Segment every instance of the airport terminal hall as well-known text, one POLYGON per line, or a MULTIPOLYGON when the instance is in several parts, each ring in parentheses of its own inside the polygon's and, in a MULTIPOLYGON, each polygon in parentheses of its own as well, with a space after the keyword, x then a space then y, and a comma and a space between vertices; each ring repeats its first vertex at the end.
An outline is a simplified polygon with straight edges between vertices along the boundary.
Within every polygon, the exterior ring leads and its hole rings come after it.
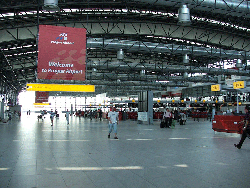
POLYGON ((250 188, 250 31, 250 1, 245 0, 66 0, 0 0, 0 188, 250 188))

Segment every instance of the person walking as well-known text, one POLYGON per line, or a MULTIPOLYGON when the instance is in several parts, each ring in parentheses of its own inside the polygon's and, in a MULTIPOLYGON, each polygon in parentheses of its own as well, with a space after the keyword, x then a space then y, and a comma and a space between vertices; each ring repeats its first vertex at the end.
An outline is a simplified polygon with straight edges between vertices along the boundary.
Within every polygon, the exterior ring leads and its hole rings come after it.
POLYGON ((51 126, 53 126, 53 122, 55 114, 52 109, 50 113, 51 126))
POLYGON ((241 149, 242 146, 247 136, 250 135, 250 111, 249 113, 250 107, 248 106, 246 106, 245 109, 245 114, 246 112, 244 120, 245 125, 243 129, 243 131, 240 142, 238 144, 234 144, 235 147, 239 149, 241 149))
POLYGON ((91 109, 89 112, 90 121, 91 119, 92 121, 92 117, 93 113, 91 109))
POLYGON ((99 116, 100 122, 102 119, 102 111, 103 110, 99 109, 99 116))
POLYGON ((114 131, 115 136, 114 139, 118 139, 117 134, 118 117, 118 112, 115 111, 114 107, 112 107, 112 112, 111 110, 108 114, 109 126, 109 131, 108 138, 110 138, 110 135, 112 131, 113 129, 114 131))
POLYGON ((70 111, 69 113, 68 108, 66 112, 65 111, 65 115, 67 122, 67 126, 69 123, 69 119, 70 111))
POLYGON ((19 111, 18 110, 18 115, 20 121, 21 116, 21 112, 19 111))

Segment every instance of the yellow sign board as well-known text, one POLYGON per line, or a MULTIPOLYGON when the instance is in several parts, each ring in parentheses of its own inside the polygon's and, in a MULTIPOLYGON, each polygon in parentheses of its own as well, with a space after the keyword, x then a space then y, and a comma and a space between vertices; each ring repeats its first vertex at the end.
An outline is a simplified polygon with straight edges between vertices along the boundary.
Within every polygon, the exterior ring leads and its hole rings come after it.
POLYGON ((26 90, 29 91, 54 91, 71 92, 95 92, 95 86, 93 85, 82 85, 64 84, 36 84, 28 83, 26 86, 26 90))
POLYGON ((43 105, 41 106, 46 105, 52 105, 49 103, 33 103, 33 105, 41 105, 39 106, 43 105))
POLYGON ((215 85, 211 85, 211 91, 220 91, 221 85, 219 84, 215 85))
POLYGON ((234 89, 241 89, 245 87, 245 82, 243 81, 237 81, 239 82, 234 82, 233 85, 234 89))

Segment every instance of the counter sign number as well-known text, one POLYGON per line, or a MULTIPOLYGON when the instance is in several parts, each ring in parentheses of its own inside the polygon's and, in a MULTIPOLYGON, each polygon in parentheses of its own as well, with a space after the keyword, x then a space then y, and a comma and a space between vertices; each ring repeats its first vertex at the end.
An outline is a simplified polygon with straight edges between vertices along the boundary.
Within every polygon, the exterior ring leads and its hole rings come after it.
POLYGON ((219 85, 221 84, 216 84, 218 85, 211 85, 211 91, 220 91, 221 86, 219 85))
POLYGON ((238 82, 234 82, 233 85, 234 89, 240 89, 245 88, 245 82, 243 81, 236 81, 238 82))

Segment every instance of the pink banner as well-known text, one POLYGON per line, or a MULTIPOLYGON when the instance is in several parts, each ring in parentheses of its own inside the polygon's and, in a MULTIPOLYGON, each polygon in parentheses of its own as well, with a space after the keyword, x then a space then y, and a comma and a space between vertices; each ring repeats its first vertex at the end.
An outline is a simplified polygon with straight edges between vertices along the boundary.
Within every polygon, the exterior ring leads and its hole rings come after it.
POLYGON ((63 27, 59 26, 44 25, 40 25, 39 28, 38 54, 38 69, 37 67, 38 75, 38 79, 44 79, 67 80, 78 80, 85 81, 85 72, 86 62, 85 64, 86 56, 86 29, 80 28, 63 27))

